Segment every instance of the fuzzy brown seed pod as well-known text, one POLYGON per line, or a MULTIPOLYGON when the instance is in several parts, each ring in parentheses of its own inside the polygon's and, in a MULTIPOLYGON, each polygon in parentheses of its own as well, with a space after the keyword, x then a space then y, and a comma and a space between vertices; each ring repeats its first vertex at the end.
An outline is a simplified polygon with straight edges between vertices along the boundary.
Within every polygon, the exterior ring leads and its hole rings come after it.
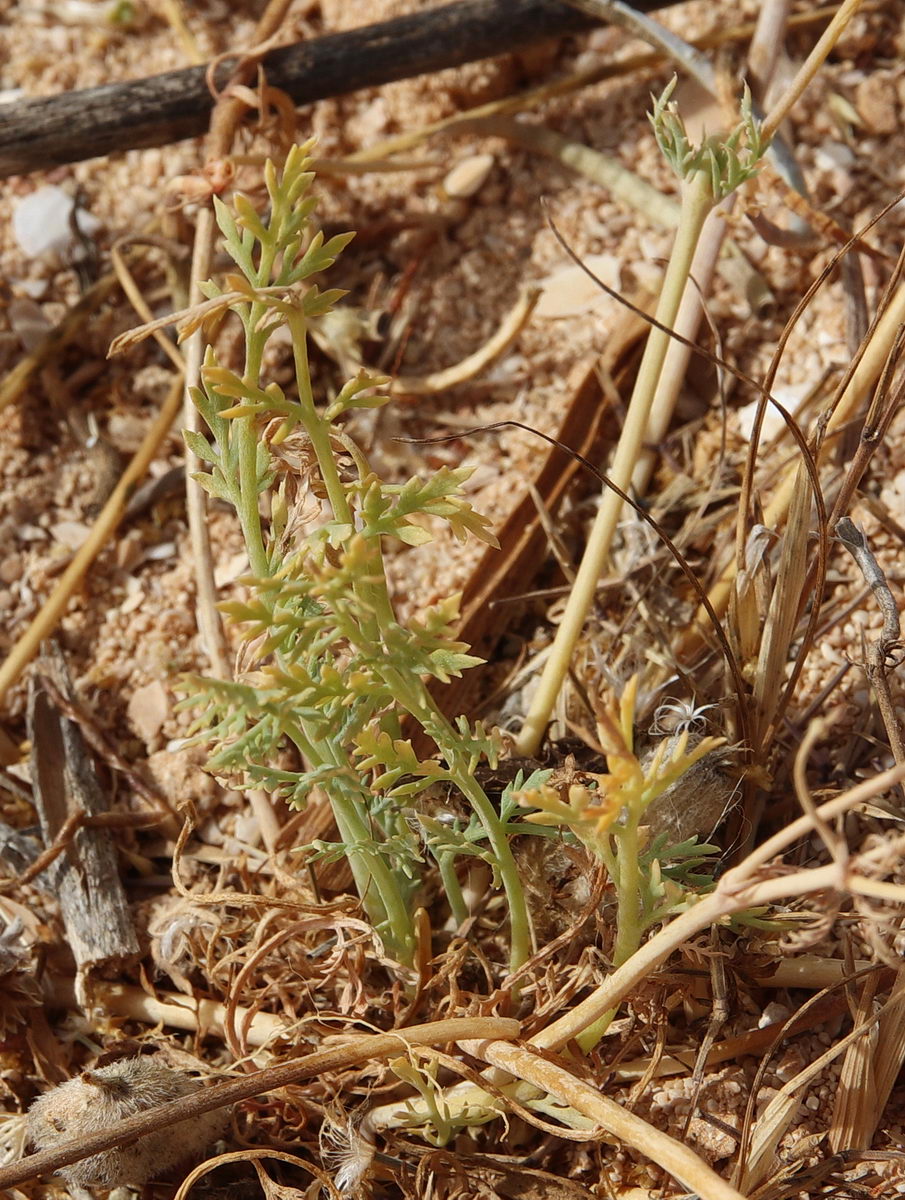
POLYGON ((644 822, 650 829, 652 838, 664 832, 670 844, 678 844, 695 835, 704 840, 710 838, 736 800, 737 784, 727 769, 727 752, 721 747, 702 757, 651 804, 645 815, 644 822))
MULTIPOLYGON (((88 1070, 37 1098, 28 1112, 29 1139, 39 1151, 50 1150, 73 1138, 103 1131, 118 1122, 196 1091, 201 1082, 153 1057, 142 1057, 122 1060, 94 1070, 88 1070)), ((224 1129, 228 1115, 223 1109, 205 1113, 143 1137, 128 1146, 116 1147, 60 1169, 69 1184, 111 1187, 127 1184, 141 1184, 186 1161, 197 1157, 224 1129)))

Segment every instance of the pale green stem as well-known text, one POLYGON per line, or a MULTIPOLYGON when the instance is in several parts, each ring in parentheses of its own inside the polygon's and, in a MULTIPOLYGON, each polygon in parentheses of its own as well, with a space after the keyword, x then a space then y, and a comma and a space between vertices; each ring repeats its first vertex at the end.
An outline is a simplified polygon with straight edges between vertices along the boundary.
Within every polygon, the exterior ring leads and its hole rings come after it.
POLYGON ((482 824, 492 851, 508 903, 510 923, 510 968, 515 971, 530 957, 533 948, 529 914, 521 880, 502 819, 483 789, 476 781, 469 766, 456 751, 458 736, 444 716, 434 707, 426 688, 421 684, 423 699, 413 715, 418 716, 427 732, 434 738, 447 760, 452 780, 468 800, 482 824), (433 709, 428 717, 424 712, 425 706, 433 709))
MULTIPOLYGON (((311 441, 335 519, 354 528, 354 520, 345 489, 338 472, 330 437, 330 424, 319 414, 313 399, 308 362, 305 318, 300 312, 289 316, 288 321, 292 336, 296 373, 305 429, 311 441)), ((365 610, 373 614, 366 618, 365 638, 372 645, 379 641, 381 623, 384 627, 396 618, 385 584, 385 574, 378 540, 371 538, 370 554, 374 560, 374 570, 368 572, 368 580, 356 585, 356 592, 363 600, 365 610)))
MULTIPOLYGON (((388 929, 394 952, 409 966, 413 961, 415 942, 413 919, 395 876, 378 850, 368 851, 360 848, 374 844, 373 833, 364 818, 355 796, 345 795, 341 783, 326 789, 341 841, 358 848, 350 850, 347 856, 358 893, 373 925, 388 929)), ((304 736, 293 727, 286 732, 302 755, 314 765, 334 764, 341 765, 336 755, 331 753, 331 748, 304 736)))
POLYGON ((618 898, 617 935, 613 953, 614 966, 620 966, 631 957, 640 944, 642 936, 639 849, 636 821, 630 817, 626 827, 620 830, 617 839, 618 871, 618 898))
MULTIPOLYGON (((271 567, 265 546, 258 503, 256 456, 258 435, 254 417, 237 418, 236 436, 239 452, 240 503, 238 510, 252 573, 261 580, 269 575, 271 567)), ((266 339, 258 332, 257 326, 267 309, 262 302, 251 303, 245 324, 246 338, 245 380, 256 386, 260 384, 261 366, 266 339)), ((256 281, 258 286, 269 285, 275 254, 274 247, 262 245, 261 258, 256 281)))
POLYGON ((457 927, 461 927, 470 915, 454 866, 455 856, 449 852, 437 852, 434 856, 438 866, 445 894, 450 907, 452 917, 457 927))
MULTIPOLYGON (((518 740, 517 754, 535 756, 545 731, 604 568, 624 502, 610 488, 605 488, 582 561, 536 693, 518 740)), ((714 203, 709 172, 702 169, 683 182, 680 220, 656 313, 657 322, 669 329, 674 325, 700 233, 705 220, 714 203)), ((627 492, 645 438, 650 411, 670 339, 668 334, 657 328, 651 329, 609 476, 618 487, 627 492)))
MULTIPOLYGON (((640 945, 642 934, 638 824, 637 819, 630 815, 626 825, 615 833, 616 847, 615 869, 609 871, 616 888, 617 900, 617 931, 613 954, 613 966, 618 968, 634 954, 640 945)), ((575 1039, 583 1052, 587 1053, 602 1039, 617 1012, 615 1008, 605 1013, 575 1039)))
MULTIPOLYGON (((397 879, 380 851, 351 850, 348 857, 358 893, 373 923, 387 928, 396 953, 408 964, 413 958, 415 941, 412 917, 397 879)), ((335 516, 341 521, 351 521, 346 495, 336 469, 329 438, 329 429, 316 410, 311 392, 304 318, 300 315, 295 321, 291 320, 301 405, 305 413, 304 424, 315 450, 335 516)), ((238 418, 238 431, 240 456, 240 516, 252 571, 261 579, 269 575, 270 565, 264 544, 258 505, 256 470, 256 432, 252 418, 238 418)), ((374 834, 363 817, 355 798, 344 795, 340 786, 329 789, 331 805, 341 840, 359 847, 374 844, 374 834)), ((258 384, 264 339, 254 331, 265 310, 263 305, 253 304, 250 310, 247 326, 246 379, 258 384)), ((314 765, 337 761, 328 747, 308 744, 302 750, 314 765)), ((271 264, 263 256, 259 273, 265 281, 269 278, 271 264)))
MULTIPOLYGON (((412 912, 391 869, 377 848, 372 851, 353 850, 347 855, 359 894, 366 911, 376 928, 384 924, 381 918, 385 916, 385 924, 393 951, 405 965, 412 966, 416 942, 412 912)), ((331 787, 328 792, 340 839, 352 845, 365 846, 374 844, 373 832, 366 823, 355 797, 346 797, 331 787)))

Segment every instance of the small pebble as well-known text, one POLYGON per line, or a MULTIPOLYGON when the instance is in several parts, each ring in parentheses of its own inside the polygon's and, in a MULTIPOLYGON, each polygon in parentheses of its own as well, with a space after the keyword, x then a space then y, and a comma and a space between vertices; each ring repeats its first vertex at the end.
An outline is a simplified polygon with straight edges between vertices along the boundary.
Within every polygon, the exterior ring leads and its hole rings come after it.
POLYGON ((477 193, 487 179, 494 165, 494 155, 485 153, 470 156, 457 163, 449 172, 443 182, 443 189, 447 196, 458 199, 471 197, 477 193))
MULTIPOLYGON (((30 257, 36 257, 48 252, 65 250, 76 240, 71 224, 71 216, 74 206, 74 199, 63 189, 54 185, 47 185, 39 188, 17 204, 13 213, 13 231, 20 248, 30 257)), ((91 237, 100 227, 100 222, 89 213, 80 210, 77 218, 79 227, 86 236, 91 237)))

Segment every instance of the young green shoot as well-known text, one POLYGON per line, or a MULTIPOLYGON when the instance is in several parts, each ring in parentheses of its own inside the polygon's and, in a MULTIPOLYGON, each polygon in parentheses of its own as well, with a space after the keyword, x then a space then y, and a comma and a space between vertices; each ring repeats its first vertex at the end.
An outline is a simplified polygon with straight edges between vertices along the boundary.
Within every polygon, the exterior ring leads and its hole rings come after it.
MULTIPOLYGON (((680 179, 681 210, 677 231, 655 315, 658 325, 651 328, 609 475, 618 488, 627 491, 644 444, 650 416, 670 339, 667 331, 674 326, 698 241, 709 212, 754 173, 766 147, 752 114, 747 91, 741 104, 742 120, 730 136, 722 140, 707 138, 700 147, 692 145, 671 97, 675 84, 675 78, 655 102, 651 120, 658 145, 680 179)), ((537 689, 518 740, 518 753, 531 757, 537 752, 591 605, 609 553, 623 504, 617 493, 607 488, 603 494, 581 563, 537 689)))
MULTIPOLYGON (((562 791, 547 784, 520 792, 519 802, 536 810, 524 818, 527 823, 552 826, 571 832, 605 868, 616 897, 616 934, 612 957, 615 968, 623 965, 637 950, 647 929, 684 910, 699 893, 687 884, 711 882, 688 873, 716 848, 690 841, 669 849, 659 837, 651 848, 643 823, 650 806, 701 759, 721 745, 724 739, 705 737, 689 748, 687 732, 662 740, 650 760, 643 764, 633 751, 633 723, 638 677, 628 683, 617 707, 597 714, 597 735, 607 755, 607 773, 587 776, 588 782, 571 783, 562 791), (680 863, 681 882, 671 878, 660 859, 680 863)), ((590 1049, 603 1035, 613 1014, 609 1013, 577 1038, 583 1049, 590 1049)))

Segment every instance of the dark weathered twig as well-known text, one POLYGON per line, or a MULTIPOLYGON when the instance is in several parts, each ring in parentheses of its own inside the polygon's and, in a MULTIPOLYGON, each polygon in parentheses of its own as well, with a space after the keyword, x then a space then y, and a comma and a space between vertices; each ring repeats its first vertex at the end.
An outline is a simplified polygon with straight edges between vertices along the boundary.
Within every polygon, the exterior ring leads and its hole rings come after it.
MULTIPOLYGON (((80 829, 103 829, 150 828, 172 820, 171 814, 166 811, 133 813, 125 812, 108 812, 89 815, 81 808, 71 813, 63 823, 52 844, 39 853, 28 865, 22 866, 21 859, 13 864, 21 873, 8 880, 0 881, 0 895, 5 894, 30 882, 49 868, 66 848, 80 829)), ((0 822, 0 857, 11 861, 4 852, 3 832, 8 828, 0 822)), ((18 848, 21 856, 21 848, 13 846, 13 855, 18 848)))
MULTIPOLYGON (((28 716, 34 796, 46 848, 63 851, 62 863, 54 878, 67 938, 77 966, 77 994, 87 971, 100 965, 117 964, 138 954, 139 948, 119 874, 114 844, 109 830, 84 828, 84 816, 105 813, 107 804, 78 728, 55 707, 39 676, 32 681, 28 716)), ((41 663, 44 674, 52 676, 58 690, 65 695, 71 690, 62 655, 53 644, 41 663)), ((42 870, 57 854, 42 856, 42 870)))
POLYGON ((138 1114, 97 1133, 72 1139, 50 1150, 32 1155, 0 1169, 0 1189, 8 1188, 120 1145, 130 1144, 142 1136, 168 1127, 206 1112, 373 1059, 389 1058, 404 1053, 406 1045, 438 1045, 466 1039, 501 1039, 518 1037, 520 1024, 514 1019, 467 1017, 438 1021, 385 1034, 365 1036, 338 1047, 313 1053, 289 1062, 208 1087, 156 1108, 138 1114))
MULTIPOLYGON (((597 22, 558 0, 462 0, 456 3, 270 51, 262 60, 269 84, 286 92, 299 105, 517 50, 547 39, 588 30, 597 22)), ((143 79, 4 105, 0 147, 0 177, 30 172, 126 149, 151 147, 205 133, 214 103, 201 66, 143 79)), ((635 0, 636 7, 645 11, 667 6, 670 0, 635 0)), ((235 64, 227 60, 215 76, 220 85, 230 76, 235 64)))
POLYGON ((900 638, 900 621, 898 609, 883 571, 868 547, 864 533, 847 517, 842 517, 836 525, 836 534, 854 558, 877 600, 884 618, 883 633, 876 644, 884 657, 900 638))

